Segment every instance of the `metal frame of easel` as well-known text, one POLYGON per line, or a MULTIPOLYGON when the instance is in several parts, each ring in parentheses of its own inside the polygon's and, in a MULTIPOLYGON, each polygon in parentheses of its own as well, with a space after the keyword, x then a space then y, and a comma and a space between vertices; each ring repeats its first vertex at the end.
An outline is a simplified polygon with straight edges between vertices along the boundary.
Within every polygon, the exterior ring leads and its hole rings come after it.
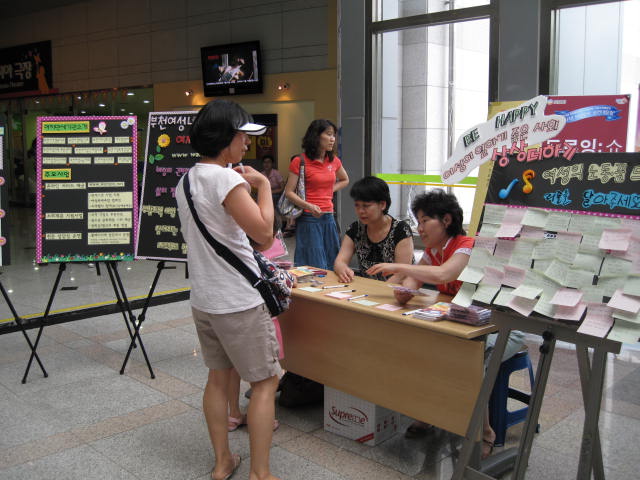
POLYGON ((524 478, 527 467, 534 435, 538 424, 538 420, 557 339, 575 345, 580 375, 585 413, 577 478, 578 480, 591 478, 591 471, 596 480, 605 480, 598 424, 606 362, 608 353, 619 353, 621 346, 619 342, 577 333, 575 325, 569 325, 541 317, 524 317, 514 313, 494 310, 491 322, 499 327, 498 336, 473 413, 453 475, 451 480, 474 479, 494 479, 490 474, 499 475, 510 469, 515 457, 512 480, 520 480, 524 478), (519 447, 506 450, 495 455, 482 462, 482 472, 470 466, 492 389, 500 366, 500 361, 506 346, 510 330, 518 330, 542 336, 543 342, 540 348, 540 356, 530 403, 519 447), (589 349, 593 350, 593 360, 589 360, 589 349))
MULTIPOLYGON (((135 336, 132 332, 129 322, 136 328, 136 318, 133 313, 118 271, 116 261, 107 261, 105 263, 116 298, 116 304, 122 315, 133 345, 131 348, 137 347, 134 342, 135 336)), ((22 384, 26 383, 31 366, 34 358, 36 358, 43 371, 44 377, 48 376, 37 354, 37 350, 44 328, 48 323, 49 314, 63 274, 66 269, 66 263, 58 263, 59 267, 45 311, 40 320, 35 342, 32 344, 26 332, 21 324, 19 324, 31 349, 31 354, 22 380, 22 384)), ((138 343, 139 343, 152 378, 154 378, 153 370, 147 356, 142 340, 138 334, 138 343)), ((100 274, 98 263, 96 264, 98 276, 100 274)), ((5 295, 3 288, 3 295, 5 295)))
MULTIPOLYGON (((120 374, 124 374, 125 369, 131 354, 132 350, 135 346, 136 337, 140 340, 140 330, 145 319, 147 310, 150 305, 157 284, 162 271, 166 269, 175 269, 175 266, 166 266, 166 261, 160 260, 157 265, 157 269, 151 286, 146 298, 141 312, 137 318, 137 322, 133 322, 134 328, 134 332, 126 355, 120 370, 120 374)), ((151 368, 144 349, 143 348, 143 353, 149 367, 150 377, 154 379, 155 375, 151 368)))

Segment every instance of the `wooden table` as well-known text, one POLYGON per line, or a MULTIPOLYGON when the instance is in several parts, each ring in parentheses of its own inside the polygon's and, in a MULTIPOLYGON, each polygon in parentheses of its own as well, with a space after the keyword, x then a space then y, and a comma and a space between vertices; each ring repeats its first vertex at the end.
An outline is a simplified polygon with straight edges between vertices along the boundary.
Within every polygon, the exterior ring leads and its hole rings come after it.
MULTIPOLYGON (((446 321, 432 322, 414 319, 401 313, 442 301, 449 301, 450 297, 433 292, 430 296, 416 297, 403 309, 392 312, 326 296, 332 289, 313 293, 294 288, 291 308, 279 317, 283 335, 285 356, 283 366, 288 370, 350 394, 460 435, 465 435, 483 379, 484 335, 497 330, 493 325, 473 326, 446 321)), ((384 304, 396 304, 392 289, 384 282, 356 277, 349 287, 357 290, 352 295, 369 294, 365 299, 384 304)), ((323 280, 325 285, 341 284, 330 271, 323 280)), ((310 286, 305 282, 299 287, 310 286)))

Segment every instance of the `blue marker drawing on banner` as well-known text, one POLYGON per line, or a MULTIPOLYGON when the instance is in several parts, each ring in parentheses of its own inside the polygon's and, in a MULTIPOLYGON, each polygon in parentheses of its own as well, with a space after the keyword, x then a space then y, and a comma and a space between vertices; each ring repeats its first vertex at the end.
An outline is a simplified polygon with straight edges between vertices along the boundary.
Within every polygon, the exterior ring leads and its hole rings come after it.
POLYGON ((516 177, 516 179, 512 180, 510 184, 506 187, 508 188, 500 189, 500 190, 498 194, 499 198, 504 199, 506 199, 515 185, 519 181, 516 177))
POLYGON ((566 206, 572 202, 570 198, 570 192, 568 188, 561 190, 557 190, 554 192, 544 194, 544 199, 549 202, 556 206, 566 206))
POLYGON ((609 105, 594 105, 577 109, 573 111, 564 110, 562 111, 555 111, 554 113, 558 115, 562 115, 566 117, 566 123, 571 123, 585 119, 600 116, 605 117, 605 121, 614 121, 620 119, 620 110, 613 106, 609 105))

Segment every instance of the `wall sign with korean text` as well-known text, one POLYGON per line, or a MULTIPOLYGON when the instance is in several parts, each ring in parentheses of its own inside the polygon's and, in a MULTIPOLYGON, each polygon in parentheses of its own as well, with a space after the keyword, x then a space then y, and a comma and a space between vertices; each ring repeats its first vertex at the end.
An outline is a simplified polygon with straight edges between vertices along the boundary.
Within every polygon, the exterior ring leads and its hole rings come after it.
POLYGON ((57 91, 52 89, 52 58, 50 41, 39 42, 0 49, 0 97, 48 94, 57 91))
POLYGON ((135 116, 87 116, 83 117, 38 117, 37 140, 36 261, 40 263, 86 261, 133 260, 137 217, 137 122, 135 116))
POLYGON ((8 196, 6 180, 4 169, 4 150, 5 126, 0 123, 0 265, 8 265, 10 249, 7 243, 9 238, 8 229, 8 224, 6 216, 6 211, 8 203, 8 196))

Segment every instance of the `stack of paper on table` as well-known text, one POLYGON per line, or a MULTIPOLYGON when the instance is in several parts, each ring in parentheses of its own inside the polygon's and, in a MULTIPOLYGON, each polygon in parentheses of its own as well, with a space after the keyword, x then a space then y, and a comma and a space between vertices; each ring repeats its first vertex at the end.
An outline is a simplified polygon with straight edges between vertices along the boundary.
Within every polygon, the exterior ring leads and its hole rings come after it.
POLYGON ((491 311, 492 310, 474 305, 472 305, 466 308, 453 304, 448 312, 446 319, 449 320, 472 325, 482 325, 489 322, 491 315, 491 311))

